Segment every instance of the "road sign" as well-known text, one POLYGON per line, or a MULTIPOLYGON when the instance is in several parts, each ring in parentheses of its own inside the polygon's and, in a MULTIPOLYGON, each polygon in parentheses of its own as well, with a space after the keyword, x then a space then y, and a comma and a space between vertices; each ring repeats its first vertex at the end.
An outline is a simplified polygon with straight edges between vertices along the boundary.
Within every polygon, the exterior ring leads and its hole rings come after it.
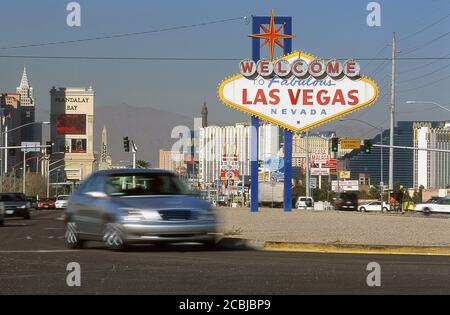
POLYGON ((317 187, 317 179, 315 178, 310 178, 310 188, 312 189, 316 189, 317 187))
POLYGON ((349 171, 340 171, 339 173, 339 177, 342 179, 350 179, 351 175, 351 172, 349 171))
POLYGON ((311 168, 311 176, 329 176, 330 174, 330 169, 328 168, 311 168))
POLYGON ((340 141, 341 149, 359 149, 361 145, 361 140, 357 138, 342 138, 340 141))
POLYGON ((40 152, 40 148, 38 146, 42 145, 39 143, 41 142, 21 142, 21 147, 25 146, 28 148, 22 148, 21 151, 24 152, 24 151, 28 153, 29 152, 40 152))

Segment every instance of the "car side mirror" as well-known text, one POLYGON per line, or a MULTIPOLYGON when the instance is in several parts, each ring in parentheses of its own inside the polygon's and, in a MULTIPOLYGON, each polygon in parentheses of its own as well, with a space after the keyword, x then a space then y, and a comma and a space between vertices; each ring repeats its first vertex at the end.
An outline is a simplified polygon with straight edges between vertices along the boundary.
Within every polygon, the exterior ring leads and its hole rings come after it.
POLYGON ((93 198, 100 199, 104 199, 108 197, 108 195, 106 193, 98 191, 93 191, 91 192, 86 192, 85 195, 86 195, 93 198))

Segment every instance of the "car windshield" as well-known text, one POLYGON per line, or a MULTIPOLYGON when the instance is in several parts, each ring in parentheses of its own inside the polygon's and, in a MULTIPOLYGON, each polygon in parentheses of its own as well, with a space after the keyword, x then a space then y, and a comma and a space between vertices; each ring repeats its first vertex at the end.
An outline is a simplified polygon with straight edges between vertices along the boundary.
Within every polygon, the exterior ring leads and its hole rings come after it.
POLYGON ((147 195, 185 195, 190 194, 190 192, 186 185, 175 175, 163 173, 142 173, 138 174, 117 174, 109 176, 107 182, 107 194, 113 196, 124 196, 147 195))
POLYGON ((68 198, 68 196, 59 196, 58 195, 57 200, 67 200, 68 198))
POLYGON ((25 197, 23 195, 19 194, 0 194, 0 201, 25 201, 25 197))

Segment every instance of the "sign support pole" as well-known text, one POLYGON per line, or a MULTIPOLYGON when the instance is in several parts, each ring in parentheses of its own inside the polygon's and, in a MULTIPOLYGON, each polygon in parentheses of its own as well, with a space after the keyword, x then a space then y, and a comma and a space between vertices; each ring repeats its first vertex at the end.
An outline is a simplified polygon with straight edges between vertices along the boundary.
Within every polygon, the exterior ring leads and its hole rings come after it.
MULTIPOLYGON (((251 145, 252 154, 251 169, 251 203, 250 207, 252 212, 258 212, 258 170, 259 148, 258 144, 259 140, 259 130, 260 120, 256 117, 252 117, 251 122, 252 122, 251 145)), ((288 130, 284 130, 284 147, 285 163, 284 186, 284 211, 292 211, 292 145, 293 133, 288 130)), ((252 16, 252 33, 257 35, 260 31, 260 24, 270 24, 270 16, 252 16)), ((292 17, 274 17, 275 24, 284 24, 284 33, 287 35, 292 35, 292 17)), ((260 39, 256 38, 252 38, 252 59, 256 62, 260 60, 260 39)), ((284 54, 288 54, 292 52, 292 39, 283 39, 284 45, 284 54)))
MULTIPOLYGON (((259 204, 258 192, 259 188, 258 181, 258 171, 259 149, 259 129, 260 121, 258 117, 252 116, 251 121, 251 183, 250 208, 251 212, 258 212, 259 204)), ((255 62, 258 62, 260 58, 260 50, 259 39, 253 37, 252 42, 252 57, 255 62)), ((253 34, 259 33, 260 24, 263 23, 263 18, 254 16, 252 18, 252 30, 253 34)))

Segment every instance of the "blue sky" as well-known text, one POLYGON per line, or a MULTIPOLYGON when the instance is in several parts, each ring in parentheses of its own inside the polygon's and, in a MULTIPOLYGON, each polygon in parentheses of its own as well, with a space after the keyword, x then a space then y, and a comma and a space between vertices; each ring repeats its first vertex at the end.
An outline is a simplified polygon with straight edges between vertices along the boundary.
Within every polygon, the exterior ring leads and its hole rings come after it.
MULTIPOLYGON (((339 1, 328 0, 316 1, 203 1, 81 0, 81 27, 68 27, 66 23, 66 6, 69 1, 57 0, 26 1, 22 0, 1 0, 2 20, 0 47, 142 31, 251 15, 268 15, 272 7, 277 15, 289 15, 293 17, 294 49, 299 49, 320 57, 372 57, 390 42, 394 30, 400 39, 429 25, 450 13, 450 2, 445 0, 409 1, 378 1, 381 6, 381 27, 368 27, 366 21, 368 1, 359 0, 339 1)), ((12 91, 18 85, 23 66, 27 68, 40 108, 49 109, 49 91, 52 86, 93 86, 97 91, 96 106, 116 105, 124 102, 136 106, 147 106, 175 112, 191 117, 198 112, 204 99, 209 105, 211 120, 230 122, 248 118, 219 103, 216 94, 217 84, 226 77, 237 72, 237 61, 210 61, 206 62, 50 60, 14 59, 0 58, 0 91, 12 91)), ((243 58, 250 57, 250 39, 246 37, 251 31, 251 25, 241 20, 202 27, 123 38, 53 46, 0 50, 0 55, 42 55, 160 57, 206 57, 243 58)), ((404 105, 406 99, 432 100, 444 104, 450 104, 450 60, 441 60, 413 71, 410 70, 426 64, 432 61, 398 61, 398 120, 414 120, 450 119, 448 112, 428 106, 404 105), (435 70, 439 71, 422 78, 435 70)), ((450 28, 450 17, 414 36, 398 42, 398 49, 404 52, 448 32, 450 28)), ((380 95, 388 94, 390 67, 388 62, 373 61, 369 64, 361 60, 362 73, 373 77, 381 88, 380 95)), ((372 107, 358 112, 352 116, 384 127, 388 126, 388 95, 372 107)), ((450 53, 450 34, 433 43, 404 56, 406 57, 440 57, 450 53)), ((390 48, 386 46, 377 57, 390 57, 390 48)))

